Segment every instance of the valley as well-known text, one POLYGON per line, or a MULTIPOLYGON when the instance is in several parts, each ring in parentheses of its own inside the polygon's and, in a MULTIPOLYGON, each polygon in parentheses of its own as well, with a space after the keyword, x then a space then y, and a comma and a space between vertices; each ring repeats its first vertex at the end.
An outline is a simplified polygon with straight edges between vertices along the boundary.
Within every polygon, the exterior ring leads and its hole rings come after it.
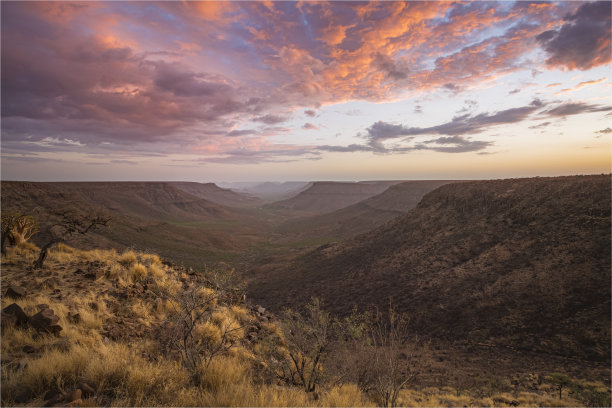
MULTIPOLYGON (((47 238, 47 228, 57 221, 62 208, 78 208, 83 212, 109 215, 111 225, 66 242, 84 250, 140 251, 159 254, 165 263, 199 274, 215 268, 231 268, 237 272, 250 308, 262 307, 279 317, 286 307, 301 311, 313 296, 321 299, 324 309, 340 319, 358 311, 387 310, 389 304, 409 317, 409 331, 423 345, 418 358, 424 365, 415 387, 493 388, 506 391, 510 380, 523 384, 527 378, 544 378, 548 373, 562 372, 577 378, 606 383, 610 377, 610 175, 471 181, 435 180, 344 183, 318 182, 291 186, 294 196, 270 202, 270 190, 261 195, 221 188, 211 183, 177 182, 87 182, 62 183, 2 182, 2 212, 32 214, 41 228, 30 240, 40 247, 47 238)), ((2 283, 4 292, 8 276, 5 272, 2 283)))

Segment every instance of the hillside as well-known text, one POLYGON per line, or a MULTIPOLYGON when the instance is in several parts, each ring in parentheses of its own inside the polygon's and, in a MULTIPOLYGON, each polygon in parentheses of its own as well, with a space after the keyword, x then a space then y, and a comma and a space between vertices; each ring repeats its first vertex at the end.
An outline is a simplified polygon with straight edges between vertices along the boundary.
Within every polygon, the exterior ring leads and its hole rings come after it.
POLYGON ((326 214, 289 220, 281 225, 278 230, 283 234, 283 240, 301 238, 341 237, 345 238, 369 231, 400 215, 414 208, 425 194, 444 184, 452 183, 452 181, 424 180, 422 181, 408 181, 393 185, 381 193, 357 203, 326 214))
POLYGON ((606 362, 610 362, 610 175, 548 178, 516 179, 447 184, 426 195, 415 209, 378 229, 334 245, 325 245, 285 266, 255 275, 249 284, 249 295, 263 304, 277 309, 301 302, 314 294, 323 298, 332 310, 345 315, 355 305, 362 307, 372 304, 384 308, 391 298, 399 310, 410 313, 412 328, 422 336, 451 342, 488 343, 493 345, 606 362))
POLYGON ((371 182, 360 182, 356 183, 346 182, 315 182, 311 186, 294 197, 267 205, 268 208, 290 210, 313 214, 322 214, 334 211, 356 203, 381 193, 389 187, 401 181, 373 181, 371 182))
POLYGON ((97 230, 83 237, 77 237, 77 241, 89 248, 124 248, 129 247, 155 251, 168 258, 191 265, 230 259, 238 255, 240 249, 260 239, 258 232, 265 228, 265 221, 241 209, 231 209, 194 196, 165 183, 157 182, 128 182, 54 183, 6 182, 2 183, 2 211, 15 210, 36 216, 42 230, 32 238, 35 243, 41 245, 46 241, 45 228, 56 220, 54 214, 63 209, 74 207, 86 213, 104 212, 112 218, 109 228, 97 230))
MULTIPOLYGON (((39 249, 28 242, 9 248, 2 256, 2 377, 1 406, 351 406, 382 406, 381 394, 376 389, 365 391, 355 383, 364 360, 374 362, 372 345, 365 341, 357 354, 346 348, 354 343, 332 333, 328 351, 315 362, 318 370, 303 371, 308 379, 317 372, 325 374, 318 379, 316 391, 307 391, 299 382, 298 367, 313 367, 310 355, 296 359, 297 350, 318 350, 314 344, 323 326, 335 333, 344 323, 326 320, 328 315, 322 311, 315 327, 309 318, 288 314, 281 318, 259 306, 245 303, 240 287, 235 286, 234 272, 228 268, 201 271, 170 265, 155 254, 97 249, 85 252, 62 244, 53 248, 43 269, 33 269, 31 263, 39 249), (301 330, 307 338, 292 332, 290 328, 301 330)), ((603 370, 569 361, 560 364, 568 384, 560 397, 549 372, 559 366, 535 357, 532 361, 536 368, 515 366, 509 377, 489 378, 490 373, 479 371, 477 377, 465 376, 456 388, 446 385, 458 371, 449 372, 449 363, 475 361, 474 357, 456 356, 456 361, 444 350, 423 349, 417 357, 410 346, 405 352, 396 349, 403 367, 420 367, 417 380, 398 392, 397 406, 580 406, 609 406, 610 392, 603 370)), ((372 370, 370 364, 365 372, 381 380, 387 379, 387 371, 372 370)), ((500 362, 517 360, 504 356, 500 362)))
POLYGON ((261 204, 261 200, 251 195, 243 193, 239 193, 231 190, 222 188, 213 183, 181 182, 170 182, 169 185, 189 194, 212 202, 218 204, 230 207, 247 207, 261 204))

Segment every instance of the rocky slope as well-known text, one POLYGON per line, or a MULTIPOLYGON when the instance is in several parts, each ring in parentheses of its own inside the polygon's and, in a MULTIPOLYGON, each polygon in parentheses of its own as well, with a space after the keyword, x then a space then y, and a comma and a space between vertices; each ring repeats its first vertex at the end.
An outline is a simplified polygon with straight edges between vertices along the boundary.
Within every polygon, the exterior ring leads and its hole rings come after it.
POLYGON ((385 309, 390 298, 401 311, 411 313, 413 330, 422 335, 447 341, 482 342, 545 353, 610 362, 610 207, 610 175, 550 178, 516 179, 447 184, 426 195, 414 210, 375 230, 337 244, 323 246, 285 267, 272 270, 251 280, 248 293, 263 304, 279 308, 301 302, 313 295, 320 296, 337 313, 348 313, 354 305, 361 307, 373 304, 385 309))

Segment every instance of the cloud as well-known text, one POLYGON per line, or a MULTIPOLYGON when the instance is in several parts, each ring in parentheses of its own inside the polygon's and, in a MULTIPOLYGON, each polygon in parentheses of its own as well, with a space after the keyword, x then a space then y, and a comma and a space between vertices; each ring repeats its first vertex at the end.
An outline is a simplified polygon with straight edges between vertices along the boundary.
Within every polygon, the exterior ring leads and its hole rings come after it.
POLYGON ((605 112, 612 111, 612 107, 608 106, 604 106, 579 102, 577 103, 568 103, 562 104, 554 108, 543 111, 542 114, 544 115, 556 117, 562 117, 579 114, 586 113, 605 112))
POLYGON ((612 133, 612 128, 608 127, 607 128, 600 130, 594 133, 604 134, 608 134, 612 133))
POLYGON ((113 159, 115 160, 111 160, 110 163, 117 164, 138 165, 138 162, 129 160, 119 159, 113 159))
POLYGON ((451 121, 440 125, 425 128, 415 127, 407 127, 403 125, 390 124, 382 121, 379 121, 370 126, 366 131, 370 144, 374 147, 380 148, 383 141, 406 136, 411 137, 421 135, 437 134, 441 135, 456 136, 480 133, 493 126, 516 123, 523 121, 534 112, 543 106, 543 102, 535 98, 529 105, 517 108, 513 108, 490 114, 486 113, 475 115, 466 114, 454 117, 451 121))
POLYGON ((405 62, 396 62, 391 56, 382 54, 380 52, 376 52, 373 62, 374 67, 378 69, 383 71, 387 77, 393 80, 401 80, 407 78, 410 70, 405 62))
POLYGON ((309 130, 319 130, 319 127, 314 125, 315 124, 309 123, 305 123, 302 127, 302 129, 309 130))
POLYGON ((552 123, 553 122, 546 121, 548 122, 543 122, 536 125, 530 126, 529 125, 529 129, 537 129, 541 128, 546 127, 552 123))
MULTIPOLYGON (((443 137, 423 142, 423 144, 429 145, 427 149, 439 152, 450 153, 456 153, 475 152, 483 150, 493 145, 495 143, 488 141, 470 140, 460 136, 454 136, 450 137, 443 137)), ((425 149, 422 145, 418 145, 417 149, 425 149)))
POLYGON ((372 147, 364 145, 356 144, 352 144, 347 146, 337 146, 327 145, 317 146, 317 150, 328 152, 369 152, 373 151, 372 147))
POLYGON ((415 105, 414 109, 414 113, 421 114, 419 113, 423 113, 423 106, 421 105, 415 105))
MULTIPOLYGON (((493 113, 459 115, 450 122, 427 128, 388 124, 372 125, 367 145, 308 147, 309 155, 284 154, 284 148, 267 148, 270 138, 287 129, 272 127, 290 119, 290 113, 304 109, 304 115, 313 119, 319 106, 357 100, 374 102, 389 101, 442 88, 457 93, 516 70, 532 68, 534 51, 541 43, 533 40, 546 27, 558 28, 546 41, 546 46, 564 35, 564 30, 598 18, 583 5, 559 3, 437 2, 254 2, 228 3, 166 2, 126 5, 120 2, 70 4, 51 2, 7 2, 2 4, 2 148, 15 152, 62 152, 82 149, 99 154, 124 152, 144 154, 193 153, 208 155, 220 154, 220 160, 266 160, 316 157, 327 148, 379 152, 402 147, 417 150, 413 137, 430 135, 466 137, 455 144, 421 143, 422 149, 467 149, 480 146, 466 135, 528 116, 532 107, 493 113), (406 140, 402 146, 383 146, 385 140, 406 140), (238 153, 240 148, 262 152, 250 155, 238 153)), ((341 112, 351 116, 367 116, 365 112, 356 110, 341 112)))
POLYGON ((566 23, 556 30, 548 30, 538 35, 536 39, 542 46, 549 56, 545 63, 552 67, 564 67, 570 69, 587 69, 608 63, 612 60, 612 55, 610 51, 611 38, 612 34, 611 21, 612 6, 609 0, 582 4, 575 13, 565 17, 566 23))
POLYGON ((251 129, 243 129, 239 130, 233 130, 227 133, 226 136, 233 137, 247 136, 248 135, 256 134, 257 132, 251 129))
POLYGON ((270 125, 281 123, 286 121, 288 118, 284 116, 272 114, 268 114, 266 115, 253 118, 253 121, 259 122, 270 125))
POLYGON ((579 84, 572 88, 570 88, 562 89, 555 94, 555 95, 559 95, 563 93, 566 93, 575 91, 585 87, 591 85, 603 82, 607 80, 608 79, 604 77, 596 80, 592 80, 580 82, 579 84))
POLYGON ((522 90, 518 88, 513 90, 512 90, 507 93, 511 94, 515 94, 520 92, 522 90))

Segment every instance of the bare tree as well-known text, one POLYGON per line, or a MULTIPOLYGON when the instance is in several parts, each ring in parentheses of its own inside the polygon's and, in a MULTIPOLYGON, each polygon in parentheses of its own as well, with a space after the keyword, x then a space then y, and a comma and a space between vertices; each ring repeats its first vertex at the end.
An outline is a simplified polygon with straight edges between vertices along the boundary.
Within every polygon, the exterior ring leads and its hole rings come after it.
POLYGON ((286 346, 287 358, 283 359, 277 359, 277 376, 282 380, 290 384, 300 386, 308 393, 312 393, 315 399, 317 398, 317 387, 323 379, 323 369, 322 365, 329 352, 335 329, 335 323, 327 312, 323 311, 319 299, 313 298, 310 304, 306 305, 306 311, 304 315, 289 309, 285 311, 282 323, 286 346))
POLYGON ((42 246, 37 261, 35 261, 34 266, 37 269, 42 269, 49 250, 52 246, 58 243, 64 242, 75 235, 84 235, 98 227, 103 226, 107 226, 111 219, 111 217, 101 214, 88 215, 81 212, 75 208, 69 208, 56 213, 60 220, 47 227, 47 231, 50 238, 46 244, 42 246))
POLYGON ((15 212, 9 212, 2 215, 1 240, 1 250, 2 254, 6 254, 6 247, 9 242, 12 245, 17 245, 27 241, 33 235, 38 231, 38 225, 34 217, 15 212))
POLYGON ((362 390, 374 393, 379 403, 386 407, 396 407, 400 390, 415 380, 417 373, 414 344, 409 336, 408 321, 407 315, 397 313, 391 304, 387 313, 376 313, 369 327, 366 346, 363 351, 365 365, 360 368, 358 384, 362 390))

